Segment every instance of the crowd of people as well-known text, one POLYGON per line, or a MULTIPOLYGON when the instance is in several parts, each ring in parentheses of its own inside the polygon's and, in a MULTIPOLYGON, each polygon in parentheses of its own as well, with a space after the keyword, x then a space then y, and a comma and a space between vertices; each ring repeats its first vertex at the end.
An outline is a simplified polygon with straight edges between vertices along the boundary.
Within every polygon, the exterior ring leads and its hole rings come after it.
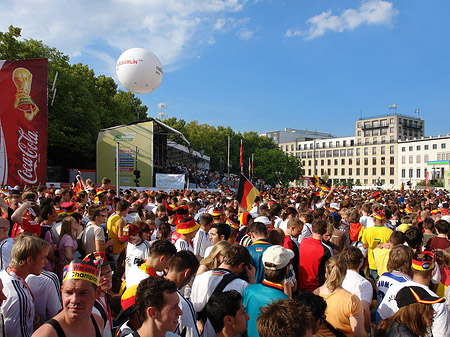
POLYGON ((118 194, 110 186, 111 180, 104 178, 100 187, 85 181, 83 188, 61 189, 25 186, 3 191, 0 204, 3 213, 0 219, 0 323, 3 336, 184 336, 188 337, 235 336, 263 337, 344 336, 450 336, 450 233, 449 194, 445 191, 366 191, 332 187, 329 191, 313 188, 272 189, 259 194, 248 211, 240 206, 235 192, 225 189, 218 191, 143 191, 127 190, 118 194))

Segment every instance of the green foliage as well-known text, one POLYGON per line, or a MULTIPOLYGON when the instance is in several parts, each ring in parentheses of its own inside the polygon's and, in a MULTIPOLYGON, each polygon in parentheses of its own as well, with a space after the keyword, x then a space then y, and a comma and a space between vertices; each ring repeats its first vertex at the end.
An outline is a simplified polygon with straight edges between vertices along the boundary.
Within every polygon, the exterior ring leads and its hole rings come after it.
MULTIPOLYGON (((444 187, 444 180, 442 179, 436 179, 436 180, 433 185, 431 178, 428 182, 428 187, 434 186, 435 187, 444 187)), ((417 182, 416 186, 425 186, 426 184, 426 180, 422 180, 422 181, 417 182)), ((405 184, 404 188, 407 188, 407 185, 405 184)))
POLYGON ((228 147, 228 137, 230 137, 230 172, 236 174, 240 174, 240 148, 241 138, 243 142, 244 172, 248 177, 248 165, 249 159, 254 153, 254 173, 255 179, 259 177, 263 178, 267 184, 274 186, 280 184, 284 186, 288 186, 289 182, 296 180, 304 174, 300 160, 294 157, 285 155, 270 138, 259 136, 256 132, 252 131, 243 133, 235 133, 230 126, 226 127, 220 126, 216 127, 206 124, 200 124, 196 121, 187 122, 182 119, 178 120, 173 117, 164 121, 164 123, 183 133, 189 141, 195 150, 205 149, 205 154, 211 158, 211 169, 223 173, 227 173, 228 147))
POLYGON ((48 119, 48 165, 55 165, 67 168, 95 168, 95 156, 97 135, 100 129, 131 122, 137 119, 146 119, 147 107, 142 105, 141 101, 131 93, 118 90, 117 86, 112 78, 101 75, 97 77, 92 69, 80 63, 70 65, 68 56, 59 51, 33 39, 18 40, 22 29, 10 26, 9 31, 4 33, 0 32, 0 59, 12 60, 38 58, 47 58, 49 62, 48 67, 48 84, 49 96, 48 119), (53 94, 51 89, 56 73, 58 73, 55 98, 53 105, 51 105, 53 94))

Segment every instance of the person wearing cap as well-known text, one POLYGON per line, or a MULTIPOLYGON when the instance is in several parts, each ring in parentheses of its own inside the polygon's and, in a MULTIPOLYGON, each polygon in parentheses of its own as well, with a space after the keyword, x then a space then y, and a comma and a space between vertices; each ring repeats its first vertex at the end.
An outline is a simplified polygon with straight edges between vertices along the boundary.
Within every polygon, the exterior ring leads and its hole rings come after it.
MULTIPOLYGON (((429 289, 429 286, 435 266, 435 258, 433 252, 421 251, 416 251, 413 256, 412 261, 412 269, 413 275, 412 280, 392 285, 387 291, 386 294, 377 311, 381 318, 381 319, 385 319, 395 314, 399 309, 395 298, 401 289, 405 287, 414 286, 420 287, 426 291, 431 296, 438 297, 433 291, 429 289)), ((431 329, 433 337, 439 337, 450 336, 450 314, 448 308, 444 302, 432 304, 433 308, 436 313, 434 319, 431 329)))
POLYGON ((34 319, 38 325, 40 319, 35 317, 34 296, 25 280, 29 274, 39 275, 41 272, 47 260, 46 259, 50 245, 44 240, 30 233, 22 233, 16 236, 14 245, 11 251, 11 260, 8 268, 0 272, 0 278, 3 284, 3 289, 6 299, 2 304, 0 309, 4 319, 4 327, 5 336, 17 336, 28 337, 33 333, 34 323, 34 319))
POLYGON ((103 322, 101 317, 92 313, 92 309, 94 305, 97 294, 97 289, 99 282, 100 269, 93 259, 86 261, 75 261, 68 265, 64 269, 64 276, 62 288, 62 292, 63 310, 52 319, 43 324, 33 335, 37 337, 46 336, 70 336, 101 337, 103 330, 103 322))
POLYGON ((182 289, 187 285, 188 285, 192 278, 196 273, 199 267, 199 262, 196 256, 191 251, 183 250, 177 252, 170 262, 169 269, 165 278, 172 281, 176 284, 179 301, 179 306, 183 313, 180 315, 179 320, 175 333, 188 337, 199 337, 200 335, 198 331, 196 323, 197 317, 191 301, 183 296, 182 289))
POLYGON ((377 328, 376 336, 396 337, 395 336, 409 337, 424 336, 430 333, 430 328, 433 323, 435 312, 433 304, 441 303, 445 300, 439 297, 430 295, 426 290, 418 286, 408 286, 401 289, 396 295, 395 300, 399 309, 396 313, 380 322, 377 328))
POLYGON ((219 223, 225 223, 226 219, 226 215, 224 211, 222 206, 217 206, 219 207, 215 207, 212 211, 210 211, 213 218, 213 222, 214 224, 219 223))
POLYGON ((248 322, 248 331, 247 333, 249 337, 259 337, 256 326, 256 321, 261 307, 266 305, 275 300, 289 298, 284 292, 283 282, 288 273, 288 267, 291 260, 294 256, 294 253, 290 250, 278 245, 274 245, 266 248, 262 255, 263 275, 263 279, 261 283, 257 284, 253 284, 246 288, 243 297, 243 303, 250 318, 248 322))
POLYGON ((271 245, 267 237, 267 228, 265 224, 261 222, 256 221, 256 218, 254 223, 250 226, 248 231, 251 237, 253 243, 247 247, 251 257, 251 265, 256 269, 255 276, 255 283, 261 283, 264 278, 264 268, 262 260, 263 253, 268 249, 271 245))
POLYGON ((183 219, 178 223, 176 232, 180 234, 180 236, 176 242, 175 241, 175 246, 178 251, 186 250, 194 252, 194 250, 190 243, 193 238, 194 238, 197 231, 200 226, 196 223, 192 217, 188 217, 183 219))
POLYGON ((378 275, 375 263, 373 256, 373 250, 381 243, 385 243, 389 242, 390 237, 393 232, 391 229, 384 227, 385 215, 383 210, 375 210, 373 216, 375 225, 371 227, 366 229, 363 233, 361 240, 364 249, 368 249, 369 276, 375 281, 378 279, 378 275))
POLYGON ((136 311, 135 303, 136 299, 136 293, 138 285, 135 285, 126 289, 121 297, 121 304, 122 310, 116 318, 115 322, 117 326, 116 333, 115 337, 122 337, 133 333, 139 329, 142 324, 142 320, 139 316, 136 311))

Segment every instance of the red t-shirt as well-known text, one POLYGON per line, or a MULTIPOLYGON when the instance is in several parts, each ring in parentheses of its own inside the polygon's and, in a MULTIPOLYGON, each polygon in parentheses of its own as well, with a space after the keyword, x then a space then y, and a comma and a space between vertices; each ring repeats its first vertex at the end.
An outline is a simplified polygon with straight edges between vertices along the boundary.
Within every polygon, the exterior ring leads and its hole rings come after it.
POLYGON ((436 250, 438 251, 442 251, 446 248, 450 246, 450 241, 445 238, 440 237, 436 236, 429 239, 427 243, 427 247, 430 249, 436 250))
POLYGON ((22 220, 22 226, 20 226, 16 223, 15 222, 11 235, 12 239, 13 238, 17 235, 23 232, 30 232, 37 235, 39 237, 40 237, 41 229, 40 224, 34 221, 30 221, 24 218, 22 220))
POLYGON ((299 280, 298 284, 301 291, 313 291, 324 283, 325 279, 325 263, 331 256, 330 250, 323 245, 321 241, 310 237, 303 239, 300 244, 299 255, 299 280))

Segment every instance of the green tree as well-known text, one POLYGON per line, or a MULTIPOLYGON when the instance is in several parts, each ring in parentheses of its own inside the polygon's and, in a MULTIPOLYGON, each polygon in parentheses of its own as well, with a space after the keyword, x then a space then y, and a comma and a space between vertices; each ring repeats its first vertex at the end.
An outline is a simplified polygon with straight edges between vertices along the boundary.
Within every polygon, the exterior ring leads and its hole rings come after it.
POLYGON ((117 90, 117 86, 112 78, 102 75, 97 77, 92 69, 80 63, 76 64, 70 64, 69 57, 56 49, 48 46, 39 41, 31 39, 19 40, 21 29, 10 25, 8 32, 0 33, 0 59, 14 60, 36 58, 48 58, 49 97, 48 118, 48 164, 67 168, 95 168, 96 140, 100 129, 131 122, 137 119, 141 120, 146 119, 147 107, 132 93, 117 90), (56 93, 50 90, 57 72, 56 93), (53 94, 54 100, 52 105, 53 94))

